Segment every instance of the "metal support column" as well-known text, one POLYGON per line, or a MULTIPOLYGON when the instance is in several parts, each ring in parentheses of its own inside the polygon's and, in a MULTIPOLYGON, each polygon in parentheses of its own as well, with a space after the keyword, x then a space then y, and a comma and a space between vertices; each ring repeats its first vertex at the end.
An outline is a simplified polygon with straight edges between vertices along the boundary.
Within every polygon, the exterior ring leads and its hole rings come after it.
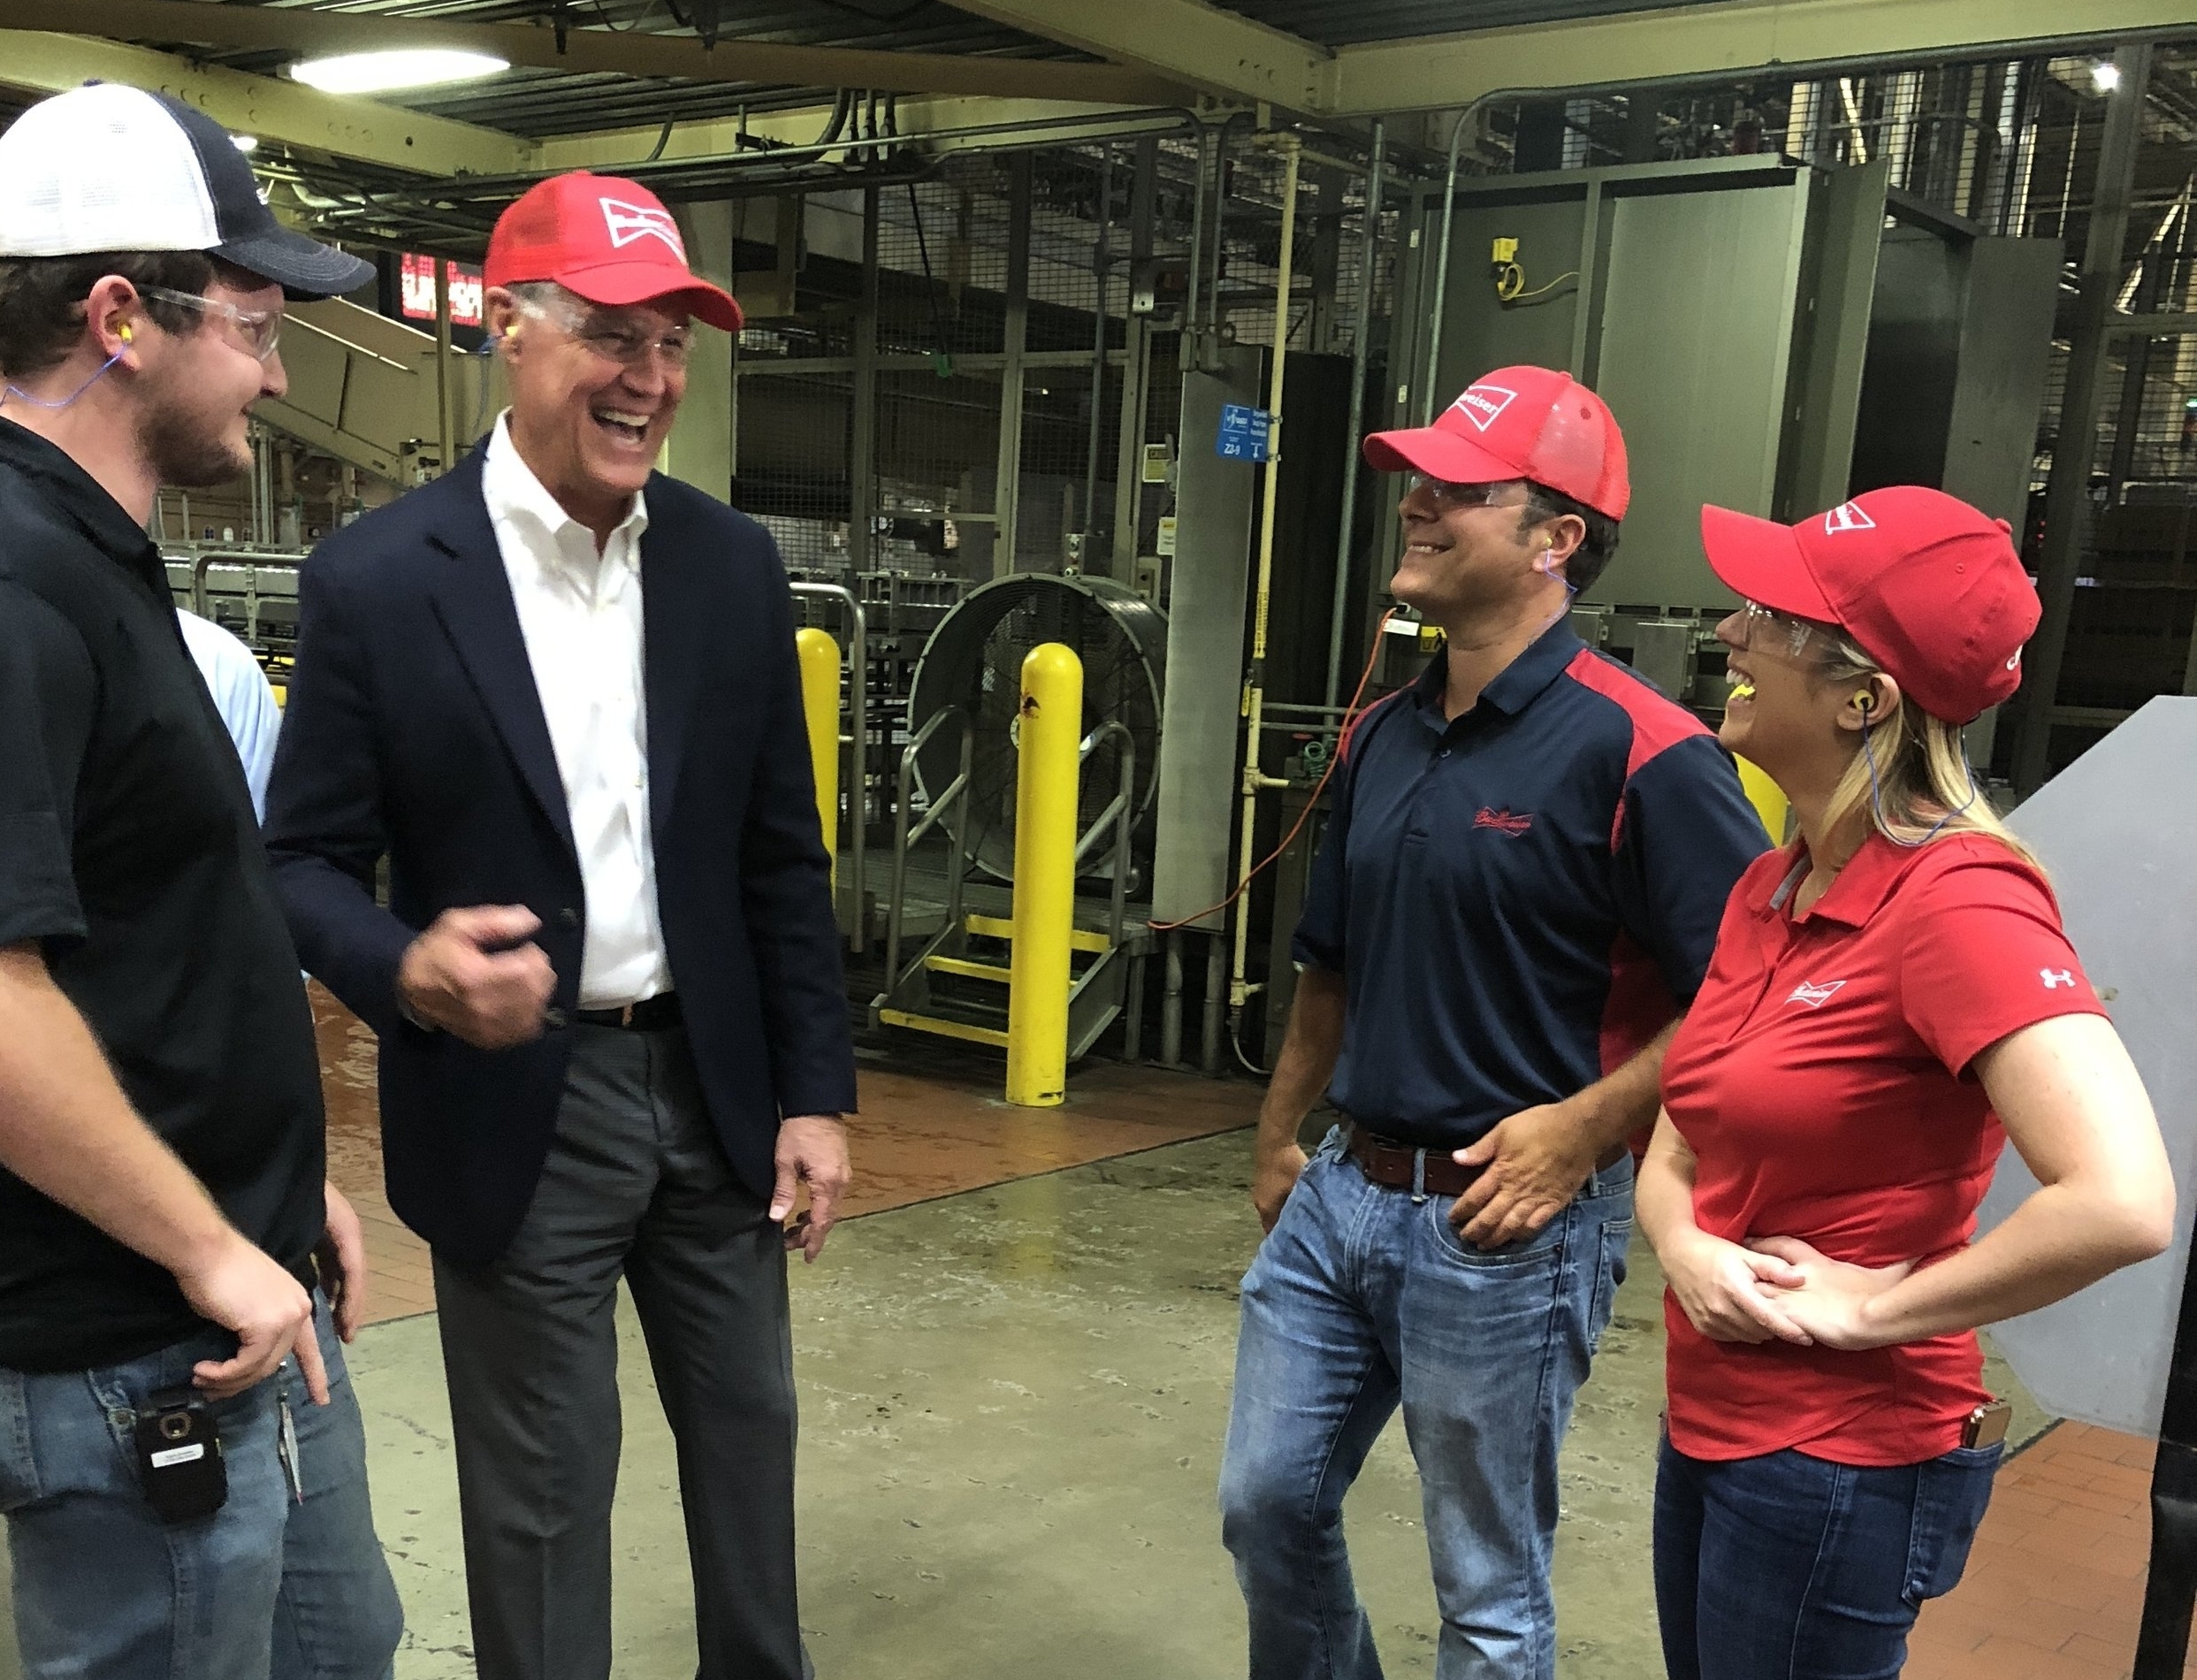
POLYGON ((1179 929, 1170 929, 1164 935, 1164 966, 1162 1013, 1160 1063, 1171 1067, 1181 1063, 1184 970, 1183 953, 1183 933, 1179 929))
MULTIPOLYGON (((1208 1075, 1217 1075, 1222 1070, 1221 1041, 1224 1016, 1233 1018, 1239 1006, 1230 1004, 1228 981, 1228 955, 1224 935, 1216 932, 1207 936, 1208 954, 1201 1038, 1201 1070, 1208 1075)), ((1238 913, 1240 920, 1246 913, 1240 906, 1238 913)))
POLYGON ((1133 299, 1126 319, 1126 351, 1119 409, 1113 521, 1110 567, 1113 578, 1125 585, 1133 584, 1140 531, 1139 508, 1141 447, 1144 439, 1152 336, 1150 315, 1138 313, 1133 298, 1140 277, 1148 274, 1152 254, 1158 152, 1158 140, 1148 136, 1136 142, 1130 221, 1129 276, 1133 299))
POLYGON ((454 436, 450 360, 452 347, 448 262, 439 256, 434 258, 436 362, 439 442, 438 474, 446 473, 454 466, 454 436))
POLYGON ((2021 726, 2013 777, 2018 793, 2025 798, 2046 780, 2052 727, 2086 522, 2084 514, 2102 402, 2108 340, 2105 323, 2117 294, 2152 51, 2147 42, 2119 47, 2114 59, 2121 79, 2109 98, 2094 201, 2076 299, 2067 374, 2048 490, 2046 523, 2039 569, 2041 622, 2026 655, 2021 726))
POLYGON ((1113 174, 1113 147, 1109 143, 1102 151, 1093 255, 1095 292, 1094 333, 1083 505, 1075 561, 1077 569, 1093 569, 1101 431, 1109 334, 1108 295, 1109 251, 1113 174))
MULTIPOLYGON (((851 431, 849 553, 851 569, 858 573, 874 569, 876 379, 879 273, 880 189, 873 187, 864 190, 863 203, 861 296, 856 323, 851 431)), ((866 783, 867 742, 858 744, 858 760, 866 768, 859 786, 866 783)))
POLYGON ((1360 289, 1355 315, 1341 502, 1331 610, 1324 704, 1338 705, 1341 671, 1343 639, 1355 533, 1355 510, 1373 302, 1377 276, 1385 147, 1385 122, 1377 119, 1372 126, 1371 148, 1366 188, 1360 289))
POLYGON ((1022 363, 1026 345, 1033 172, 1031 155, 1018 152, 1009 163, 1009 221, 1004 340, 1001 377, 1000 418, 995 500, 995 531, 992 566, 994 577, 1005 577, 1015 569, 1020 487, 1025 380, 1022 363))

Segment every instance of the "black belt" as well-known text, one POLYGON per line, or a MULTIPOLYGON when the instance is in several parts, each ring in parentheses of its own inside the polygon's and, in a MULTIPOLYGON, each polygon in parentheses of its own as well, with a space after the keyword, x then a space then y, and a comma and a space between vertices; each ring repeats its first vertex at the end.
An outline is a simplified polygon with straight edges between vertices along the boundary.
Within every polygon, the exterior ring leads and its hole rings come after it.
POLYGON ((584 1024, 636 1031, 660 1031, 680 1026, 683 1017, 676 993, 663 992, 636 1003, 607 1008, 575 1011, 572 1019, 584 1024))

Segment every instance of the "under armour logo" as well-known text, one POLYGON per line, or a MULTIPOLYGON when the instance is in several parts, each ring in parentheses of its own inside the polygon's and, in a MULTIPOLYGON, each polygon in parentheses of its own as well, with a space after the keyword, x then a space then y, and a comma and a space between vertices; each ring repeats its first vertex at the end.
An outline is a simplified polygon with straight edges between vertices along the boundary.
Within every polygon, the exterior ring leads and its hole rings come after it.
POLYGON ((1820 985, 1806 981, 1798 986, 1787 1001, 1803 1003, 1813 1009, 1819 1009, 1848 982, 1841 981, 1820 985))
POLYGON ((1824 517, 1824 529, 1827 535, 1876 529, 1875 522, 1856 502, 1848 501, 1827 511, 1824 517))
POLYGON ((1453 411, 1460 413, 1483 432, 1486 432, 1516 396, 1515 391, 1483 384, 1468 387, 1452 406, 1453 411))
POLYGON ((673 218, 667 210, 604 197, 599 202, 613 249, 621 248, 645 238, 659 239, 684 263, 685 255, 673 218))
POLYGON ((2061 988, 2073 989, 2077 983, 2071 971, 2042 969, 2039 972, 2045 989, 2050 990, 2061 988))

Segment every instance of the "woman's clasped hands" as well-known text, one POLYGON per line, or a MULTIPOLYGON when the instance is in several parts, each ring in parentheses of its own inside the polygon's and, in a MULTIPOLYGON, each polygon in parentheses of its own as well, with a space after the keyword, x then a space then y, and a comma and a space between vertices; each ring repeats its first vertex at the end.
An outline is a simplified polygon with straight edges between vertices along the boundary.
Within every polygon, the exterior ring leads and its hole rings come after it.
POLYGON ((1694 1328, 1713 1340, 1756 1344, 1774 1340, 1850 1351, 1878 1347, 1897 1339, 1886 1333, 1873 1309, 1878 1299, 1908 1276, 1914 1262, 1872 1268, 1832 1260, 1805 1242, 1789 1237, 1759 1238, 1743 1244, 1698 1233, 1664 1257, 1667 1281, 1694 1328))

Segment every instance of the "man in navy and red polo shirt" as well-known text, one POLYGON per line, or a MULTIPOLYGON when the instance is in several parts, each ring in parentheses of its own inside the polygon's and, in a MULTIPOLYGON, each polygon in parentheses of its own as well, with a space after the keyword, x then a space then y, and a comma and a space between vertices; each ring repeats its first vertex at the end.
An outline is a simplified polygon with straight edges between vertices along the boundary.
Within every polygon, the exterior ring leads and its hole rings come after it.
POLYGON ((1381 1670, 1343 1544, 1341 1502, 1376 1436, 1400 1403, 1420 1471, 1439 1611, 1438 1680, 1549 1680, 1555 1664, 1549 1567, 1558 1508, 1556 1452, 1622 1274, 1631 1225, 1631 1137, 1654 1120, 1660 1064, 1677 1016, 1702 981, 1730 888, 1768 841, 1714 737, 1629 669, 1585 649, 1566 624, 1569 600, 1608 564, 1629 493, 1622 436, 1601 399, 1558 371, 1519 366, 1487 374, 1430 427, 1369 437, 1370 465, 1415 475, 1400 507, 1407 543, 1391 592, 1446 632, 1448 645, 1416 683, 1369 711, 1345 742, 1333 810, 1293 947, 1302 971, 1286 1040, 1262 1111, 1254 1200, 1269 1233, 1245 1279, 1233 1406, 1222 1477, 1223 1531, 1247 1602, 1254 1680, 1376 1680, 1381 1670), (1296 1135, 1324 1091, 1344 1117, 1308 1163, 1296 1135))

